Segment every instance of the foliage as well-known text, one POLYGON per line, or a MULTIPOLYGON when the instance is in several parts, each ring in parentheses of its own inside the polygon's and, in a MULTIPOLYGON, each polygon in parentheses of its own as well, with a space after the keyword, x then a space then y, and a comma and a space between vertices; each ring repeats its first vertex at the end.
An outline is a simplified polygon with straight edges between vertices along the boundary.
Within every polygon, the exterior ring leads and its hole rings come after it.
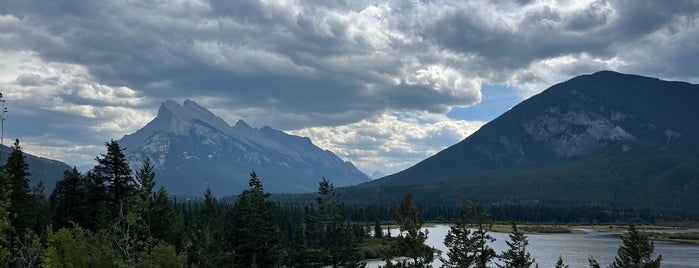
POLYGON ((557 260, 555 268, 569 268, 569 265, 565 265, 564 261, 563 260, 562 256, 559 255, 558 260, 557 260))
POLYGON ((13 230, 10 219, 10 213, 9 208, 11 204, 11 200, 10 196, 11 192, 11 188, 9 182, 9 176, 4 170, 0 170, 0 267, 8 267, 12 256, 10 249, 10 241, 12 238, 11 234, 13 230))
MULTIPOLYGON (((9 218, 16 232, 21 235, 28 228, 34 227, 32 223, 34 216, 35 218, 31 191, 29 185, 29 178, 28 165, 25 161, 24 155, 19 144, 19 140, 16 140, 12 147, 12 151, 4 168, 7 178, 7 182, 10 187, 10 204, 8 208, 9 218)), ((15 241, 10 241, 11 245, 15 241)), ((40 230, 34 230, 36 233, 40 230)))
POLYGON ((88 191, 86 181, 75 166, 70 170, 65 170, 63 179, 56 182, 56 186, 49 199, 50 208, 53 226, 57 229, 72 226, 71 222, 81 225, 85 224, 89 216, 85 213, 88 209, 87 199, 88 191))
POLYGON ((131 174, 131 170, 121 147, 116 141, 112 140, 105 143, 107 150, 106 154, 102 154, 94 159, 99 163, 93 168, 94 176, 99 177, 98 182, 106 182, 108 191, 108 199, 111 212, 110 216, 114 218, 119 211, 121 203, 124 203, 129 196, 135 191, 135 181, 131 174))
POLYGON ((186 254, 178 253, 175 247, 163 241, 158 241, 154 246, 149 248, 141 254, 136 265, 139 268, 166 268, 187 267, 187 258, 186 254))
POLYGON ((265 192, 263 188, 262 183, 254 171, 250 175, 249 184, 250 188, 242 191, 233 207, 233 214, 235 218, 234 230, 235 248, 235 264, 241 267, 273 267, 279 263, 280 253, 278 246, 279 242, 279 230, 276 225, 277 219, 275 218, 277 206, 274 202, 268 200, 270 194, 265 192))
MULTIPOLYGON (((472 232, 469 228, 473 226, 483 226, 486 217, 469 202, 462 199, 459 211, 459 217, 454 220, 453 224, 445 237, 444 242, 448 249, 447 258, 439 257, 443 263, 442 267, 447 268, 451 268, 472 267, 477 265, 486 263, 494 257, 494 251, 486 244, 491 240, 488 240, 490 236, 480 232, 472 232)), ((487 229, 482 230, 487 232, 487 229)))
POLYGON ((340 267, 362 267, 365 265, 361 261, 361 257, 357 249, 360 241, 352 232, 352 227, 345 222, 343 214, 343 204, 339 201, 333 185, 327 179, 323 178, 319 184, 316 200, 316 209, 309 215, 307 227, 308 233, 307 237, 309 248, 316 263, 321 266, 340 267))
POLYGON ((599 263, 597 261, 593 256, 589 256, 588 259, 589 267, 592 268, 599 268, 601 267, 599 263))
POLYGON ((647 268, 660 267, 662 256, 659 256, 655 259, 651 259, 654 249, 653 241, 648 241, 647 237, 636 230, 635 226, 632 223, 629 227, 626 233, 622 234, 621 238, 622 240, 622 244, 618 250, 614 262, 609 266, 612 268, 639 267, 647 268))
MULTIPOLYGON (((432 261, 436 250, 424 244, 428 236, 428 230, 422 230, 423 223, 418 217, 419 212, 413 203, 413 197, 411 193, 407 193, 404 197, 399 206, 394 209, 396 221, 400 226, 400 238, 397 249, 401 256, 405 256, 412 260, 412 264, 405 261, 399 264, 394 265, 408 265, 411 267, 427 267, 432 261)), ((385 267, 392 267, 393 264, 388 260, 385 267)))
POLYGON ((104 241, 99 234, 94 233, 78 226, 74 226, 69 228, 62 228, 55 232, 50 228, 48 228, 47 237, 47 248, 45 253, 42 258, 42 266, 47 268, 70 267, 120 267, 122 262, 117 251, 110 246, 108 242, 104 241))
POLYGON ((224 239, 224 227, 221 218, 221 213, 217 201, 213 196, 210 189, 206 190, 202 207, 196 217, 192 226, 190 236, 190 244, 188 257, 190 262, 198 267, 206 268, 207 267, 221 267, 227 261, 228 253, 228 248, 224 239))
POLYGON ((501 254, 500 258, 504 263, 504 265, 497 264, 499 267, 514 268, 527 268, 531 267, 535 260, 531 258, 530 253, 525 250, 528 244, 528 240, 526 236, 522 231, 518 230, 516 223, 512 222, 512 230, 509 236, 510 241, 505 241, 509 249, 501 254))

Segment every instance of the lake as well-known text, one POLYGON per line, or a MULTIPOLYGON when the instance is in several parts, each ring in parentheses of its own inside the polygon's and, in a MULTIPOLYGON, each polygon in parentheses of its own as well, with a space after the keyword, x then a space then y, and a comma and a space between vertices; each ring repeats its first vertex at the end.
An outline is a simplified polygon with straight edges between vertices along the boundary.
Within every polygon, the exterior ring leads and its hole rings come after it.
MULTIPOLYGON (((563 257, 564 262, 572 268, 583 267, 589 267, 587 259, 591 254, 604 268, 612 262, 621 243, 619 234, 598 231, 584 228, 585 234, 528 234, 529 245, 527 249, 541 268, 554 267, 559 255, 563 257)), ((654 241, 655 248, 654 256, 662 255, 661 267, 699 267, 699 245, 666 241, 654 241)), ((427 244, 442 251, 445 257, 447 249, 442 242, 449 229, 449 225, 437 225, 426 228, 429 232, 427 244)), ((509 239, 507 233, 489 232, 497 240, 490 244, 498 254, 507 249, 505 242, 509 239)), ((372 261, 368 263, 368 267, 377 267, 385 263, 381 261, 372 261)), ((439 267, 442 263, 438 259, 433 263, 433 267, 439 267)))

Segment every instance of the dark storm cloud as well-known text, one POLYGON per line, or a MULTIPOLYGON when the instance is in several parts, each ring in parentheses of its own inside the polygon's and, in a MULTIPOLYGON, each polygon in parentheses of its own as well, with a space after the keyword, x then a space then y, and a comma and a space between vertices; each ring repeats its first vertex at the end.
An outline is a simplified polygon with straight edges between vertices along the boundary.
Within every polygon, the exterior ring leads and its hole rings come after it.
POLYGON ((77 127, 93 130, 93 138, 108 133, 116 138, 133 131, 151 119, 158 104, 167 99, 193 99, 231 121, 241 117, 254 125, 299 130, 312 126, 341 126, 367 119, 378 123, 392 121, 375 119, 393 113, 444 115, 453 107, 465 107, 480 102, 480 83, 509 85, 522 91, 524 97, 540 91, 558 81, 604 68, 664 78, 699 82, 699 27, 696 23, 699 7, 698 1, 592 1, 582 4, 578 1, 493 0, 489 1, 365 1, 318 1, 306 0, 288 1, 216 0, 136 1, 8 0, 0 4, 0 82, 21 107, 12 107, 17 111, 32 111, 30 104, 39 105, 47 118, 58 116, 61 127, 84 117, 77 127))
MULTIPOLYGON (((271 98, 280 100, 274 108, 280 112, 313 113, 332 116, 338 122, 329 122, 323 118, 314 118, 322 124, 339 124, 358 120, 369 114, 380 112, 388 108, 411 109, 444 112, 452 105, 465 106, 478 101, 477 88, 462 90, 455 94, 435 91, 428 85, 404 85, 396 81, 412 76, 418 67, 407 70, 401 60, 406 48, 398 46, 396 51, 379 51, 392 49, 390 37, 381 32, 375 32, 376 41, 364 32, 374 30, 375 18, 337 13, 334 9, 341 8, 342 4, 332 3, 329 9, 322 6, 289 6, 266 4, 256 1, 210 1, 201 5, 181 6, 147 3, 127 4, 116 1, 56 2, 46 5, 29 1, 15 4, 12 14, 20 26, 8 30, 17 40, 12 40, 10 49, 28 48, 39 53, 44 60, 85 65, 97 82, 115 86, 125 86, 141 91, 154 98, 190 98, 200 95, 218 94, 229 97, 232 106, 261 107, 271 98), (345 118, 347 110, 365 111, 345 118), (301 14, 295 14, 290 8, 300 8, 301 14)), ((287 122, 286 127, 294 127, 292 122, 287 122)), ((438 62, 434 59, 423 64, 438 62)))

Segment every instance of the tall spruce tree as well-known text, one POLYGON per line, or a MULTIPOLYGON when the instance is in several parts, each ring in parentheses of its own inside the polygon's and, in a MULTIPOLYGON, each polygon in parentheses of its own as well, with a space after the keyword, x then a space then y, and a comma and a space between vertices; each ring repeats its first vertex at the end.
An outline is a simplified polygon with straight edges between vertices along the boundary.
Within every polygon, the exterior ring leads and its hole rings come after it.
POLYGON ((628 227, 626 234, 625 232, 621 237, 622 243, 618 250, 614 262, 608 267, 613 268, 625 268, 629 267, 640 268, 651 268, 660 267, 662 256, 658 256, 656 259, 652 259, 651 256, 654 250, 654 246, 653 242, 648 240, 648 237, 638 232, 633 224, 628 227))
MULTIPOLYGON (((394 208, 395 218, 400 227, 398 250, 402 256, 405 256, 412 260, 412 263, 400 264, 409 267, 429 267, 434 258, 435 249, 426 245, 425 242, 428 236, 428 230, 422 230, 423 222, 418 218, 419 210, 413 203, 413 198, 412 193, 407 193, 401 202, 399 206, 394 208)), ((393 266, 391 262, 387 262, 387 267, 393 266)))
POLYGON ((279 231, 276 224, 276 220, 277 205, 268 199, 271 194, 264 192, 261 180, 257 176, 254 170, 250 175, 249 184, 250 188, 242 191, 233 207, 233 214, 235 218, 234 228, 235 250, 235 265, 239 267, 276 267, 280 260, 279 239, 279 231))
POLYGON ((0 267, 9 267, 10 262, 12 255, 10 251, 11 244, 10 243, 12 236, 13 230, 10 219, 10 213, 9 209, 11 204, 11 200, 10 196, 11 192, 11 186, 9 183, 9 175, 4 170, 0 170, 0 267))
POLYGON ((559 255, 558 260, 557 260, 555 268, 569 268, 569 265, 566 265, 563 260, 562 256, 559 255))
POLYGON ((107 150, 106 154, 100 154, 100 156, 95 158, 98 163, 93 170, 95 176, 100 177, 101 180, 107 183, 108 195, 110 207, 110 215, 114 217, 118 214, 122 204, 126 201, 129 196, 135 192, 136 185, 122 148, 116 141, 112 140, 105 143, 107 150))
POLYGON ((190 237, 189 258, 191 263, 197 267, 207 268, 222 267, 228 265, 227 258, 230 253, 229 249, 224 239, 224 227, 221 217, 221 213, 218 202, 214 197, 210 189, 207 189, 204 195, 204 201, 195 218, 191 228, 190 237))
POLYGON ((447 258, 439 257, 443 264, 442 268, 464 268, 471 267, 475 264, 478 251, 476 240, 469 228, 471 224, 470 221, 476 213, 475 208, 467 200, 462 200, 459 209, 459 216, 454 220, 453 224, 445 237, 444 242, 448 249, 447 258))
POLYGON ((174 246, 177 250, 181 250, 184 248, 185 232, 183 216, 174 208, 165 188, 160 187, 155 196, 150 209, 150 219, 149 221, 150 233, 153 238, 162 240, 174 246))
POLYGON ((28 165, 25 161, 23 152, 19 144, 19 140, 17 138, 4 168, 6 173, 10 187, 10 196, 9 217, 14 230, 19 234, 24 233, 25 229, 33 227, 34 210, 31 190, 29 186, 29 178, 30 174, 28 170, 28 165))
POLYGON ((475 229, 472 234, 474 238, 476 251, 477 250, 475 267, 483 268, 488 267, 488 263, 492 261, 497 255, 494 249, 488 244, 497 240, 488 233, 492 228, 492 219, 486 211, 482 210, 476 210, 477 212, 474 216, 474 222, 473 226, 475 229))
POLYGON ((526 236, 523 232, 518 229, 516 223, 512 222, 512 230, 509 236, 510 241, 506 241, 507 247, 508 245, 508 250, 503 252, 500 257, 500 258, 504 264, 498 264, 498 267, 505 268, 527 268, 531 267, 534 263, 534 259, 531 258, 530 253, 525 250, 528 244, 528 240, 526 236))
POLYGON ((308 222, 308 228, 309 233, 308 238, 311 248, 316 250, 314 251, 317 263, 322 266, 339 267, 364 267, 357 250, 359 242, 359 238, 354 235, 351 226, 344 221, 344 211, 343 204, 338 200, 339 195, 335 192, 334 186, 324 177, 319 184, 318 193, 316 200, 316 209, 310 214, 308 222))
POLYGON ((116 218, 118 212, 116 208, 111 208, 109 195, 105 178, 96 174, 93 172, 89 172, 85 175, 84 180, 87 190, 86 197, 87 203, 85 207, 86 218, 83 223, 82 227, 92 231, 109 227, 110 221, 116 218))
POLYGON ((81 226, 85 226, 88 215, 86 215, 87 207, 87 187, 86 182, 75 166, 72 169, 64 171, 63 179, 56 182, 56 186, 49 199, 49 203, 52 220, 52 224, 55 230, 65 227, 72 227, 72 222, 81 226))
POLYGON ((139 236, 151 238, 151 236, 152 206, 154 196, 153 189, 155 185, 154 179, 155 175, 150 159, 151 158, 147 158, 143 162, 142 166, 137 170, 135 175, 136 185, 136 201, 133 205, 134 210, 139 216, 139 236))

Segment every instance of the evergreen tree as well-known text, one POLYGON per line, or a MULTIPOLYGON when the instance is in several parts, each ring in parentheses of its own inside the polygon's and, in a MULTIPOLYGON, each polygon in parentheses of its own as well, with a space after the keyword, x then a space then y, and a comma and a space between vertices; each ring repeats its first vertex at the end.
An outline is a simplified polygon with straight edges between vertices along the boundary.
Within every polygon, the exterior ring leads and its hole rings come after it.
POLYGON ((49 199, 50 207, 52 218, 53 227, 57 230, 64 227, 72 227, 72 222, 81 226, 85 226, 88 215, 86 215, 87 207, 87 183, 75 166, 70 170, 66 170, 62 180, 56 182, 56 186, 49 199))
POLYGON ((496 239, 487 233, 492 229, 492 219, 486 211, 478 210, 474 210, 478 212, 474 216, 474 225, 475 229, 472 234, 474 239, 476 252, 477 251, 475 259, 475 267, 485 268, 490 261, 497 256, 495 250, 488 245, 496 240, 496 239))
POLYGON ((512 230, 509 236, 510 241, 505 241, 509 249, 501 254, 500 258, 504 263, 504 265, 497 264, 499 267, 510 268, 527 268, 531 267, 535 260, 531 258, 530 253, 525 250, 528 244, 528 240, 526 236, 522 231, 518 230, 516 223, 512 222, 512 230))
POLYGON ((276 217, 277 207, 275 203, 268 200, 270 194, 265 192, 261 182, 254 171, 250 175, 249 184, 250 188, 243 191, 238 197, 233 209, 235 220, 234 226, 235 252, 235 265, 241 267, 275 267, 279 262, 280 257, 279 246, 279 232, 276 225, 276 217))
POLYGON ((110 221, 115 218, 118 213, 115 208, 110 210, 110 200, 105 178, 92 172, 88 172, 83 180, 87 190, 85 197, 87 201, 85 208, 85 214, 86 216, 82 226, 91 231, 97 231, 98 229, 107 228, 110 226, 110 221), (116 212, 112 212, 113 209, 116 212))
POLYGON ((358 255, 357 250, 359 238, 354 235, 351 226, 344 222, 343 209, 343 205, 338 199, 338 194, 335 192, 334 187, 327 179, 323 178, 319 185, 318 194, 316 198, 316 210, 309 216, 308 227, 309 233, 308 238, 312 248, 317 250, 314 253, 320 265, 328 265, 332 267, 356 267, 365 266, 360 262, 362 257, 358 255))
POLYGON ((19 140, 17 138, 12 147, 12 151, 4 168, 5 172, 7 173, 8 183, 10 187, 10 195, 9 218, 14 229, 20 235, 26 230, 24 229, 33 227, 33 213, 34 209, 33 204, 33 200, 29 184, 29 178, 30 174, 28 170, 28 165, 25 161, 24 155, 19 144, 19 140))
POLYGON ((628 228, 626 233, 621 235, 622 243, 618 250, 614 262, 609 266, 612 268, 624 268, 628 267, 641 268, 649 268, 660 267, 662 256, 659 256, 655 259, 651 259, 654 249, 654 245, 652 241, 648 241, 648 237, 638 232, 633 224, 628 228))
POLYGON ((108 194, 111 216, 115 217, 121 207, 121 203, 125 202, 129 196, 135 192, 135 181, 131 174, 131 170, 126 160, 123 150, 116 141, 112 140, 105 143, 108 152, 94 159, 99 163, 93 169, 95 176, 100 178, 101 181, 107 183, 108 194))
POLYGON ((32 206, 34 209, 32 212, 34 218, 31 227, 32 231, 33 230, 42 237, 44 237, 46 229, 44 228, 50 223, 49 209, 49 205, 45 195, 45 189, 42 182, 40 181, 32 188, 31 193, 31 198, 33 202, 32 206))
POLYGON ((136 188, 136 196, 135 201, 132 205, 134 211, 138 216, 138 226, 137 235, 142 239, 147 241, 152 239, 151 229, 152 213, 152 206, 154 195, 153 190, 155 183, 154 178, 155 174, 149 158, 145 159, 141 168, 136 171, 135 178, 137 183, 136 188))
POLYGON ((168 196, 167 192, 162 186, 155 195, 153 202, 151 204, 149 226, 150 230, 149 232, 152 237, 156 239, 162 240, 173 246, 178 250, 182 250, 184 246, 183 242, 185 238, 184 223, 183 216, 173 207, 172 202, 168 196))
POLYGON ((204 201, 201 208, 195 218, 190 233, 190 246, 188 255, 190 262, 197 267, 208 268, 220 267, 225 266, 226 257, 230 253, 225 243, 224 236, 224 229, 219 208, 217 202, 210 189, 207 189, 204 196, 204 201))
POLYGON ((468 201, 462 200, 459 210, 459 216, 453 224, 445 237, 444 242, 448 249, 447 258, 439 257, 443 264, 442 268, 464 268, 471 267, 475 264, 478 251, 476 239, 471 233, 469 219, 476 213, 474 208, 468 201))
POLYGON ((600 264, 597 261, 593 256, 589 256, 588 259, 589 267, 592 268, 601 268, 600 264))
POLYGON ((14 231, 11 224, 9 208, 11 204, 10 193, 11 195, 11 186, 9 183, 9 175, 4 170, 0 170, 0 267, 9 267, 12 255, 10 251, 11 244, 10 243, 12 237, 11 235, 14 231))
POLYGON ((555 268, 569 268, 569 266, 564 264, 564 262, 562 258, 563 257, 559 255, 559 257, 556 264, 555 268))
POLYGON ((374 237, 379 239, 383 238, 383 231, 381 225, 381 223, 377 220, 376 219, 374 226, 374 237))
POLYGON ((154 177, 155 177, 154 168, 150 159, 151 158, 146 158, 143 162, 141 168, 136 171, 135 178, 138 185, 138 196, 141 202, 147 207, 152 201, 154 193, 155 182, 154 177))
MULTIPOLYGON (((434 249, 424 244, 428 236, 427 230, 422 231, 423 222, 418 217, 419 212, 413 203, 412 193, 408 193, 403 199, 398 207, 394 209, 396 220, 400 227, 398 250, 402 256, 405 256, 412 260, 412 263, 398 265, 406 265, 410 267, 428 267, 433 260, 435 251, 434 249)), ((387 267, 392 267, 394 264, 387 262, 387 267)))

